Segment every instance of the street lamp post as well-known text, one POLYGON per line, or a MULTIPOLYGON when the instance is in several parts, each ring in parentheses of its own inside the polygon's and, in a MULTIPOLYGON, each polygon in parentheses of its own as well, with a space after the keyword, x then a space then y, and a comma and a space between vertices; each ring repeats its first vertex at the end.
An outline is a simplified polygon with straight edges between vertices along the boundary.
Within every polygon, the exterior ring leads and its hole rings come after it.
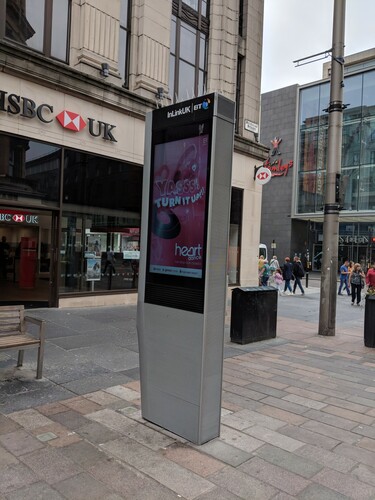
POLYGON ((321 286, 319 320, 319 335, 330 336, 335 336, 337 289, 338 251, 340 192, 342 130, 342 115, 344 106, 342 101, 343 91, 344 57, 345 13, 346 0, 334 0, 331 74, 328 131, 328 157, 326 179, 323 234, 323 249, 321 275, 321 286))

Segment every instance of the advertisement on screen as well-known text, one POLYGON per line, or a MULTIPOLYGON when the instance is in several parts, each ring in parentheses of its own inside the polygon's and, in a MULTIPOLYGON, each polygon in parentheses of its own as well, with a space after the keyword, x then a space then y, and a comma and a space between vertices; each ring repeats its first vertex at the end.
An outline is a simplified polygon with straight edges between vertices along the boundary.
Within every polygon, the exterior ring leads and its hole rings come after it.
POLYGON ((191 278, 202 278, 205 247, 205 224, 207 191, 207 176, 209 152, 209 134, 202 135, 155 145, 152 184, 152 209, 149 272, 191 278))

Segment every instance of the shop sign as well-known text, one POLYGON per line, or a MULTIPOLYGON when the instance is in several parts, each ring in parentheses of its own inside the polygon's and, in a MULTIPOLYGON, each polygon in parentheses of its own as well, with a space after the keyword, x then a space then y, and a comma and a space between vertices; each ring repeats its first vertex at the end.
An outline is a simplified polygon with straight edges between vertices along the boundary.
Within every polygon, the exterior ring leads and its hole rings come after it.
POLYGON ((293 160, 287 161, 289 162, 284 163, 280 157, 281 153, 279 149, 280 144, 283 140, 281 138, 276 136, 270 141, 272 145, 272 149, 270 155, 267 159, 263 164, 263 168, 264 167, 268 168, 271 172, 272 177, 283 176, 287 176, 289 169, 293 167, 293 160))
POLYGON ((348 244, 352 243, 359 244, 368 244, 369 242, 369 237, 364 235, 346 235, 342 236, 339 236, 339 244, 348 244))
POLYGON ((10 115, 19 115, 25 118, 33 119, 37 119, 43 123, 47 124, 53 122, 54 118, 57 120, 62 127, 75 132, 80 132, 85 128, 88 121, 88 133, 93 137, 100 137, 111 142, 118 142, 114 136, 113 131, 117 126, 92 118, 87 117, 87 122, 78 114, 73 111, 67 110, 63 110, 54 117, 53 115, 54 109, 52 105, 44 103, 38 104, 30 98, 9 93, 0 89, 0 111, 5 112, 10 115))
POLYGON ((270 170, 268 168, 264 167, 260 167, 257 171, 255 176, 255 180, 257 184, 259 184, 263 185, 267 183, 271 180, 272 175, 270 170))
POLYGON ((11 210, 0 210, 0 223, 4 222, 7 223, 21 223, 26 224, 35 225, 39 224, 39 216, 19 211, 11 210))

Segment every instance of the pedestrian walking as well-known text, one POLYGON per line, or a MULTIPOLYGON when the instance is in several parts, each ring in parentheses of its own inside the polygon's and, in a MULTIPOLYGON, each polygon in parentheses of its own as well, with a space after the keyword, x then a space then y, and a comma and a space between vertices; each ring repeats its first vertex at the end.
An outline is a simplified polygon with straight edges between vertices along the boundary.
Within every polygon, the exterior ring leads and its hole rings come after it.
POLYGON ((300 290, 302 295, 305 293, 302 285, 301 280, 304 276, 305 275, 302 263, 299 257, 295 255, 294 260, 292 267, 292 270, 294 278, 294 281, 293 294, 295 294, 297 286, 298 286, 300 290))
POLYGON ((280 268, 280 264, 279 263, 276 255, 274 255, 271 260, 270 263, 270 269, 272 274, 273 274, 277 271, 276 270, 280 268))
POLYGON ((368 271, 366 275, 366 283, 368 287, 374 290, 375 290, 375 262, 374 260, 371 264, 371 266, 368 270, 368 271))
POLYGON ((284 263, 282 271, 283 273, 283 278, 285 282, 284 287, 284 294, 288 294, 288 295, 292 293, 292 289, 290 283, 293 277, 293 271, 292 269, 293 267, 289 257, 286 257, 284 263))
POLYGON ((357 306, 360 306, 361 298, 361 292, 364 287, 365 274, 363 272, 360 264, 356 263, 350 276, 349 281, 351 289, 351 294, 352 300, 351 304, 354 305, 355 301, 357 301, 357 306))
POLYGON ((343 295, 342 292, 343 288, 345 291, 346 289, 347 295, 350 295, 350 290, 348 284, 349 272, 348 265, 349 267, 349 262, 350 261, 346 260, 345 261, 340 267, 340 283, 338 291, 338 295, 343 295))
POLYGON ((279 267, 275 272, 273 276, 274 278, 274 283, 280 295, 283 293, 283 278, 282 271, 279 267))
POLYGON ((260 285, 263 286, 267 286, 270 275, 270 267, 267 259, 264 259, 263 265, 260 271, 259 277, 260 285))

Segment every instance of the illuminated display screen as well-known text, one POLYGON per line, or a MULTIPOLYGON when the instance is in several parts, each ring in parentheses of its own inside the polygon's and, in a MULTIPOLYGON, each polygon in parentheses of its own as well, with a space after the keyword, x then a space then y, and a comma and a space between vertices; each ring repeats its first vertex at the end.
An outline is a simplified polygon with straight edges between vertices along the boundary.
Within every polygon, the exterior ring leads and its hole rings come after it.
POLYGON ((197 136, 155 145, 152 184, 152 197, 151 236, 149 258, 149 272, 191 278, 202 278, 205 248, 205 222, 207 190, 207 176, 209 152, 209 134, 204 134, 197 136))

